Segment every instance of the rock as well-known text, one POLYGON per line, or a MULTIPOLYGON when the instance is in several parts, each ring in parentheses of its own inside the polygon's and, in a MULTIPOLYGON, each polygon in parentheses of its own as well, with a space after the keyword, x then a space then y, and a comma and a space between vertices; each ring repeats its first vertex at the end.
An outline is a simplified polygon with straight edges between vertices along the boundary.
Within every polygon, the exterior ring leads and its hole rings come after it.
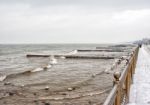
POLYGON ((128 61, 130 60, 126 59, 126 65, 130 62, 128 61))
POLYGON ((37 101, 38 100, 34 100, 35 104, 37 101))
POLYGON ((118 65, 121 64, 121 60, 119 59, 117 63, 118 65))
POLYGON ((93 103, 90 101, 87 102, 91 105, 93 103))
POLYGON ((8 96, 13 96, 15 94, 12 92, 7 93, 10 95, 8 96))
POLYGON ((47 67, 43 67, 44 70, 47 70, 47 67))
POLYGON ((23 93, 19 92, 18 95, 23 95, 23 93))
POLYGON ((46 85, 45 90, 49 90, 49 87, 47 86, 46 85))
POLYGON ((67 93, 62 93, 62 95, 67 95, 67 93))
POLYGON ((71 91, 73 90, 73 88, 69 88, 66 90, 71 91))
POLYGON ((71 91, 75 90, 75 87, 71 88, 66 89, 69 91, 71 91))
POLYGON ((24 87, 26 85, 21 85, 21 87, 24 87))
POLYGON ((5 101, 3 103, 4 105, 8 102, 5 101))
POLYGON ((73 91, 74 90, 77 88, 73 87, 73 91))
POLYGON ((51 104, 46 102, 44 105, 49 105, 51 104))
POLYGON ((32 94, 35 96, 38 94, 34 93, 32 94))
POLYGON ((92 74, 92 78, 96 77, 95 76, 95 74, 92 74))
POLYGON ((123 56, 119 59, 123 60, 125 58, 123 56))
POLYGON ((4 85, 11 85, 11 83, 9 82, 5 82, 4 85))

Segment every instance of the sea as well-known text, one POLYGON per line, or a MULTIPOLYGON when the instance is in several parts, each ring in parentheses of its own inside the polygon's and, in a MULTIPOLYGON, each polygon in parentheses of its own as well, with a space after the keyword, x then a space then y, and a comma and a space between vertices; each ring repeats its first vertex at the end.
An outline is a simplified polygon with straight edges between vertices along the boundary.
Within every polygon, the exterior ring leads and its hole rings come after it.
MULTIPOLYGON (((101 51, 91 52, 90 51, 86 52, 78 52, 81 50, 92 50, 90 49, 96 50, 96 46, 102 49, 110 49, 111 44, 52 44, 0 44, 0 97, 1 99, 0 104, 6 103, 6 101, 10 105, 17 105, 24 104, 35 105, 36 101, 34 99, 47 99, 54 105, 66 105, 69 101, 68 105, 72 105, 72 103, 77 103, 76 105, 84 104, 89 102, 91 100, 95 103, 99 102, 103 102, 111 89, 113 85, 113 73, 106 73, 105 71, 110 69, 117 59, 122 56, 127 55, 131 51, 119 52, 105 52, 101 51), (66 58, 61 56, 59 57, 54 57, 54 55, 68 55, 93 56, 116 57, 113 59, 93 59, 85 58, 87 59, 79 58, 66 58), (27 57, 28 54, 47 55, 52 55, 49 57, 27 57), (11 98, 12 93, 16 95, 11 98)), ((37 105, 42 105, 43 101, 39 101, 37 105)), ((115 51, 118 47, 112 47, 115 51)), ((132 49, 127 47, 125 50, 132 49)))
MULTIPOLYGON (((87 76, 82 76, 85 75, 90 72, 88 72, 83 69, 88 68, 87 66, 88 64, 92 64, 96 65, 96 63, 92 63, 96 60, 90 61, 85 60, 75 61, 71 60, 67 61, 63 60, 60 60, 55 63, 60 62, 62 63, 55 64, 54 67, 51 65, 49 65, 50 60, 49 56, 48 58, 40 57, 36 58, 29 58, 25 56, 28 54, 47 54, 51 55, 60 54, 69 54, 76 50, 77 49, 93 49, 99 46, 103 46, 100 44, 19 44, 11 44, 5 45, 7 44, 1 44, 0 47, 0 81, 10 81, 16 85, 29 85, 35 83, 35 84, 46 83, 50 79, 52 83, 53 81, 57 83, 59 80, 58 78, 62 76, 62 77, 68 75, 68 72, 65 72, 65 69, 71 72, 73 69, 73 75, 76 74, 75 76, 77 76, 78 74, 82 75, 77 79, 81 79, 83 77, 89 77, 87 76), (50 72, 43 72, 44 71, 42 67, 47 67, 50 72), (79 70, 74 70, 74 69, 78 69, 79 70), (34 72, 34 73, 29 73, 30 72, 34 72), (49 77, 49 76, 53 76, 54 77, 49 77), (56 67, 55 69, 55 65, 57 65, 56 67), (51 73, 50 75, 47 73, 51 73), (41 72, 39 73, 40 72, 38 71, 43 71, 41 72), (72 70, 69 69, 73 68, 72 69, 72 70), (35 73, 36 72, 39 72, 37 73, 35 73)), ((69 79, 71 76, 67 78, 69 79)), ((88 67, 91 68, 91 67, 92 66, 88 67)), ((61 78, 64 79, 66 78, 61 78)))

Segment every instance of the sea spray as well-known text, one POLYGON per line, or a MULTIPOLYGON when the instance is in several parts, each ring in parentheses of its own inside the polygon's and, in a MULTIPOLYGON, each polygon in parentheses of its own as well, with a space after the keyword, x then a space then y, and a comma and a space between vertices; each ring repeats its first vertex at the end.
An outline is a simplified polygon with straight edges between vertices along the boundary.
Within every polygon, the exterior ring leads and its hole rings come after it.
POLYGON ((0 77, 0 82, 4 81, 5 80, 7 76, 5 75, 1 76, 0 77))
POLYGON ((46 66, 47 69, 51 68, 53 66, 49 64, 49 65, 46 66))
POLYGON ((67 58, 64 56, 59 57, 62 59, 63 59, 67 58))
POLYGON ((50 60, 49 63, 52 64, 57 64, 58 63, 56 58, 54 56, 50 56, 50 60))
POLYGON ((70 55, 73 55, 78 53, 78 51, 76 50, 74 50, 72 51, 66 54, 70 55))

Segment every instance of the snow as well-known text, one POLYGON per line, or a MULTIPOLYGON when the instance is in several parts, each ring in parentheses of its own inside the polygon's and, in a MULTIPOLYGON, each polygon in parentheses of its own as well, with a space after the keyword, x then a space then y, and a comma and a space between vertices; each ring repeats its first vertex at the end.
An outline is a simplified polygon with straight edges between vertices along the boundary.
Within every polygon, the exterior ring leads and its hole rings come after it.
POLYGON ((143 46, 139 51, 138 59, 135 72, 133 79, 133 84, 131 85, 130 96, 129 103, 126 105, 150 105, 150 52, 147 52, 143 46))

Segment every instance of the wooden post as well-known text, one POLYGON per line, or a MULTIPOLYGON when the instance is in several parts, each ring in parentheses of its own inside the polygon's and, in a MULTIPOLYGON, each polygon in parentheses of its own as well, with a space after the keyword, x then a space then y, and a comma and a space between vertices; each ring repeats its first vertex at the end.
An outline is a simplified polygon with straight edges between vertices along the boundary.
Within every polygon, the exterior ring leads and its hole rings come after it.
POLYGON ((135 54, 134 54, 132 62, 132 67, 133 65, 132 70, 132 74, 136 73, 135 72, 135 54))
POLYGON ((131 68, 129 72, 130 72, 131 78, 130 77, 131 80, 131 84, 133 82, 133 78, 134 70, 134 57, 133 55, 133 59, 131 63, 131 68))
POLYGON ((115 101, 114 105, 121 105, 121 87, 119 81, 119 77, 120 79, 121 73, 119 72, 115 72, 114 75, 114 79, 115 79, 114 83, 118 85, 118 87, 115 101))
POLYGON ((129 80, 129 73, 127 73, 126 82, 125 80, 126 92, 127 100, 128 102, 129 90, 129 82, 128 84, 129 80))

